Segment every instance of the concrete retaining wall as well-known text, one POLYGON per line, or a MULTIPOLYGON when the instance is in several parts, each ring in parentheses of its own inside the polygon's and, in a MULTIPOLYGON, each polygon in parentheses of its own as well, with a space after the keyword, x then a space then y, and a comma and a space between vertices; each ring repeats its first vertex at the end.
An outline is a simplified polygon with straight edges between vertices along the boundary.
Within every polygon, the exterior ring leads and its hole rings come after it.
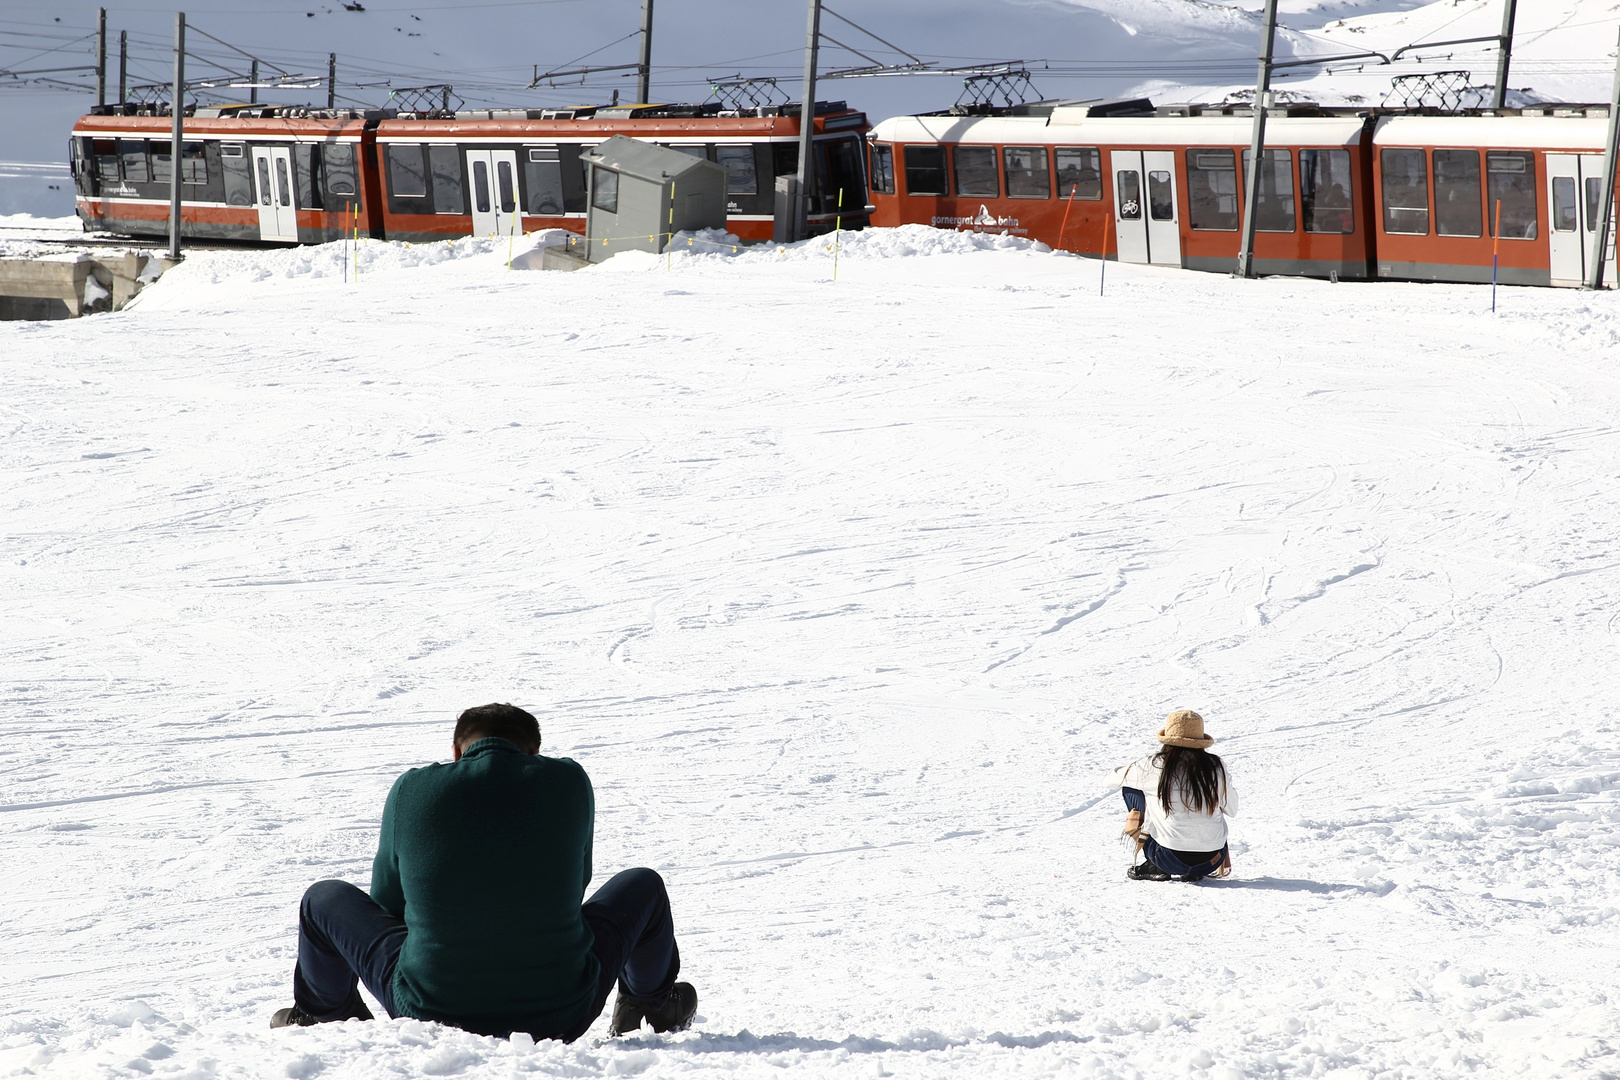
POLYGON ((0 259, 0 320, 46 320, 76 318, 89 313, 119 310, 148 283, 172 265, 166 257, 127 252, 114 256, 79 255, 65 258, 0 259))

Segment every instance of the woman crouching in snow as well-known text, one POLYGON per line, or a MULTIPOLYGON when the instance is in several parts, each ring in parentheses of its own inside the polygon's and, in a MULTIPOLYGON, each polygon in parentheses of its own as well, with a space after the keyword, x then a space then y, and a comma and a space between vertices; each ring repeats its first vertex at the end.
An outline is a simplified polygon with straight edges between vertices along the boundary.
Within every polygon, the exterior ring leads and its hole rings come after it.
POLYGON ((1133 840, 1146 861, 1129 869, 1127 876, 1135 880, 1165 881, 1175 877, 1184 882, 1195 882, 1207 876, 1226 877, 1231 871, 1225 816, 1235 816, 1238 798, 1229 784, 1222 759, 1206 750, 1215 740, 1204 733, 1202 716, 1188 709, 1171 712, 1157 736, 1162 750, 1113 771, 1129 811, 1123 834, 1133 840))

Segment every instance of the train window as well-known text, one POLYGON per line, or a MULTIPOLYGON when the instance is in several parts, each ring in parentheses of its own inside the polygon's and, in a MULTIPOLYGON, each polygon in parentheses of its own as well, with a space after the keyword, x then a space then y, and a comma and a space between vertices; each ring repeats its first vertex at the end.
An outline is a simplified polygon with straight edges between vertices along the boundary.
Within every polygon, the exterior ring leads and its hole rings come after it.
POLYGON ((227 205, 244 207, 253 205, 252 178, 242 144, 223 144, 221 161, 225 199, 227 205))
POLYGON ((1474 150, 1434 150, 1433 160, 1436 233, 1442 236, 1477 237, 1483 233, 1479 153, 1474 150))
POLYGON ((1598 178, 1587 178, 1584 183, 1586 212, 1587 231, 1596 232, 1596 224, 1600 213, 1599 208, 1602 191, 1602 181, 1598 178))
POLYGON ((870 170, 872 191, 892 195, 895 190, 895 183, 892 145, 887 144, 872 144, 871 149, 871 166, 870 170))
MULTIPOLYGON (((1269 149, 1264 151, 1264 163, 1260 170, 1255 217, 1256 231, 1294 233, 1296 223, 1292 160, 1291 150, 1269 149)), ((1250 152, 1246 149, 1243 153, 1243 166, 1246 173, 1250 166, 1250 152)))
POLYGON ((1102 199, 1102 187, 1100 165, 1100 152, 1098 148, 1058 147, 1055 152, 1059 197, 1095 200, 1102 199))
POLYGON ((907 146, 903 148, 907 195, 948 195, 946 179, 944 146, 930 146, 907 146))
POLYGON ((598 166, 592 168, 592 194, 591 203, 594 208, 610 213, 617 213, 619 185, 619 175, 616 171, 598 166))
POLYGON ((758 182, 753 145, 749 144, 739 145, 720 145, 716 147, 716 160, 728 171, 727 192, 732 195, 754 195, 758 193, 758 182))
POLYGON ((997 197, 1000 193, 995 148, 985 146, 965 146, 959 145, 954 148, 953 155, 956 190, 959 196, 997 197))
POLYGON ((797 175, 798 149, 796 143, 786 142, 772 143, 773 165, 774 176, 784 176, 797 175))
POLYGON ((1186 153, 1188 188, 1189 224, 1194 230, 1235 231, 1239 223, 1238 188, 1235 154, 1231 149, 1188 149, 1186 153))
POLYGON ((1354 216, 1352 204, 1352 178, 1350 172, 1350 153, 1346 150, 1305 150, 1299 150, 1300 172, 1300 199, 1305 232, 1317 233, 1348 234, 1354 232, 1354 216))
POLYGON ((1175 216, 1172 179, 1169 170, 1153 170, 1148 172, 1148 197, 1150 216, 1154 221, 1173 221, 1175 216))
POLYGON ((1557 231, 1571 232, 1578 231, 1579 223, 1575 179, 1571 177, 1553 177, 1552 182, 1552 226, 1557 231))
POLYGON ((516 200, 513 170, 510 162, 503 160, 497 163, 497 179, 498 205, 502 213, 512 213, 516 208, 516 200))
POLYGON ((525 179, 527 183, 527 212, 533 215, 557 216, 565 213, 565 208, 559 148, 555 146, 528 148, 525 165, 525 179))
POLYGON ((1123 170, 1118 173, 1116 179, 1116 192, 1119 217, 1123 220, 1139 220, 1142 216, 1140 174, 1134 170, 1123 170))
POLYGON ((154 183, 170 183, 172 172, 171 143, 167 140, 161 141, 153 140, 150 144, 151 178, 154 183))
POLYGON ((1425 155, 1421 149, 1385 148, 1381 152, 1384 227, 1385 233, 1427 235, 1429 231, 1428 185, 1425 155))
POLYGON ((469 212, 464 198, 460 154, 456 146, 433 144, 428 146, 428 159, 433 192, 434 213, 465 214, 469 212))
POLYGON ((479 213, 488 213, 491 208, 489 192, 489 180, 487 164, 484 160, 473 161, 473 185, 474 205, 479 213))
POLYGON ((148 165, 146 139, 119 139, 117 143, 117 153, 122 165, 124 179, 133 183, 150 183, 150 170, 148 165))
POLYGON ((273 206, 271 180, 268 157, 260 157, 256 160, 258 175, 260 196, 259 201, 262 206, 273 206))
POLYGON ((420 144, 396 144, 387 145, 390 195, 403 198, 424 198, 427 194, 427 173, 424 160, 424 147, 420 144))
POLYGON ((1487 151, 1487 223, 1494 233, 1496 218, 1500 214, 1500 236, 1510 239, 1535 239, 1537 235, 1538 208, 1536 195, 1534 157, 1530 152, 1487 151))
POLYGON ((100 181, 116 183, 120 180, 120 159, 115 141, 110 139, 93 139, 92 149, 96 162, 96 171, 100 181))
POLYGON ((1006 147, 1003 152, 1008 196, 1018 198, 1050 198, 1051 186, 1046 147, 1006 147))
POLYGON ((286 158, 278 156, 275 160, 276 183, 280 206, 294 206, 291 189, 288 162, 286 158))
POLYGON ((356 143, 334 142, 325 144, 323 153, 326 188, 328 195, 340 200, 353 198, 357 193, 358 180, 355 157, 356 143))
POLYGON ((183 142, 182 146, 181 159, 181 174, 182 184, 206 184, 208 180, 205 150, 205 144, 201 142, 183 142))

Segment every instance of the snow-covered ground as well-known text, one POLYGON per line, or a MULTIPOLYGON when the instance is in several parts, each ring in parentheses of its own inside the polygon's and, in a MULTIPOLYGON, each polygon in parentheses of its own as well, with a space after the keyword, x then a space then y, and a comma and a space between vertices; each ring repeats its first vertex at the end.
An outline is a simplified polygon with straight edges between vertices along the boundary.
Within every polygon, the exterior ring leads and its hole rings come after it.
POLYGON ((0 1076, 351 1078, 414 1076, 1003 1077, 1613 1077, 1620 1069, 1620 749, 1616 749, 1620 295, 1544 290, 1469 287, 1260 280, 1111 265, 1100 296, 1098 264, 1009 240, 907 229, 844 237, 835 281, 828 243, 666 259, 628 255, 575 275, 508 270, 504 242, 362 246, 346 272, 343 248, 196 253, 121 313, 64 323, 0 323, 0 942, 0 1076), (605 1019, 574 1046, 485 1039, 410 1020, 270 1032, 268 1014, 289 1001, 297 899, 314 879, 367 880, 383 796, 399 771, 446 756, 455 712, 494 699, 539 713, 548 751, 581 760, 598 789, 597 874, 647 863, 670 881, 685 968, 703 998, 689 1033, 605 1041, 605 1019), (1176 705, 1202 710, 1243 794, 1232 880, 1195 886, 1129 883, 1107 769, 1150 749, 1149 735, 1176 705))

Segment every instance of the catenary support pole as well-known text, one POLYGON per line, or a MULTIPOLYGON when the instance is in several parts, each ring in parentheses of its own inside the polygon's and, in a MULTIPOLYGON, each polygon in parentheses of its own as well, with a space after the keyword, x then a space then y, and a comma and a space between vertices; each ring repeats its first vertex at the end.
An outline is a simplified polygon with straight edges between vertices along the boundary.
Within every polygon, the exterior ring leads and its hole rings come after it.
POLYGON ((127 100, 127 72, 128 44, 127 31, 120 31, 118 100, 121 105, 127 100))
POLYGON ((1493 109, 1500 109, 1504 107, 1511 56, 1517 0, 1504 0, 1503 18, 1499 40, 1498 61, 1493 96, 1493 109))
POLYGON ((652 36, 654 0, 643 0, 640 59, 638 69, 637 103, 650 103, 650 73, 652 49, 652 36))
POLYGON ((798 208, 793 239, 800 240, 808 238, 808 218, 815 176, 814 163, 811 152, 814 128, 821 0, 809 0, 807 35, 802 99, 799 119, 800 125, 797 171, 798 195, 798 208))
POLYGON ((336 56, 334 52, 329 54, 328 96, 327 109, 335 109, 336 101, 336 56))
POLYGON ((258 100, 258 94, 259 72, 260 68, 259 61, 256 59, 251 62, 250 75, 250 104, 257 104, 258 100))
POLYGON ((1265 0, 1262 52, 1259 63, 1255 96, 1249 167, 1246 172, 1241 245, 1235 276, 1245 278, 1253 276, 1253 250, 1260 177, 1263 166, 1264 144, 1276 22, 1277 0, 1265 0))
POLYGON ((169 257, 177 262, 181 257, 181 209, 184 94, 185 28, 185 14, 177 11, 175 19, 174 60, 170 162, 171 171, 170 188, 169 257))
POLYGON ((106 103, 107 69, 107 9, 103 7, 98 9, 97 56, 97 105, 103 107, 106 103))
POLYGON ((1620 145, 1620 42, 1617 42, 1616 67, 1610 98, 1608 127, 1599 207, 1600 215, 1593 236, 1594 249, 1587 263, 1591 269, 1587 285, 1591 289, 1603 288, 1605 260, 1612 242, 1611 224, 1614 212, 1617 155, 1620 145))

